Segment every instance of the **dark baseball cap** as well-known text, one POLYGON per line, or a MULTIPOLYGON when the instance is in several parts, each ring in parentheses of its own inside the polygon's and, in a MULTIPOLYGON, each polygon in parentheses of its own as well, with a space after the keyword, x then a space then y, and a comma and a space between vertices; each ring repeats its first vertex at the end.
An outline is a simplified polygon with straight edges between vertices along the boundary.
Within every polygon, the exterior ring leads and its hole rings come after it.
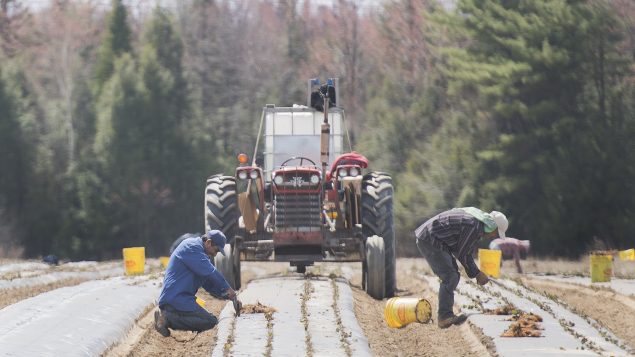
POLYGON ((221 231, 217 230, 211 230, 206 233, 206 237, 212 241, 218 248, 220 252, 223 256, 227 256, 226 255, 224 251, 224 248, 227 241, 226 236, 221 231))

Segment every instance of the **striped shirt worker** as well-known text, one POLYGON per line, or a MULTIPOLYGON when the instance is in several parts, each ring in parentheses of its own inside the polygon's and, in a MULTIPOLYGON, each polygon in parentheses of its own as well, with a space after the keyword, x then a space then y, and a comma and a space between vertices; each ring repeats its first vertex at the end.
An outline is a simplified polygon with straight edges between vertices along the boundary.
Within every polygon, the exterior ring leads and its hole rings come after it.
POLYGON ((459 208, 456 208, 451 210, 441 213, 431 218, 416 229, 415 234, 416 238, 426 241, 437 248, 446 251, 454 256, 465 268, 468 277, 475 278, 480 271, 473 259, 472 254, 475 250, 477 244, 484 232, 484 228, 485 224, 472 215, 459 208))
POLYGON ((454 297, 454 291, 460 280, 458 269, 457 259, 464 267, 469 278, 475 278, 479 285, 487 284, 489 279, 476 265, 472 256, 478 242, 482 237, 493 238, 497 236, 504 237, 509 223, 503 213, 496 211, 487 213, 477 208, 471 207, 462 207, 443 212, 429 219, 415 230, 416 244, 420 252, 425 258, 433 271, 441 279, 438 296, 438 324, 440 328, 447 328, 453 325, 462 324, 468 317, 464 314, 457 316, 453 313, 454 297))

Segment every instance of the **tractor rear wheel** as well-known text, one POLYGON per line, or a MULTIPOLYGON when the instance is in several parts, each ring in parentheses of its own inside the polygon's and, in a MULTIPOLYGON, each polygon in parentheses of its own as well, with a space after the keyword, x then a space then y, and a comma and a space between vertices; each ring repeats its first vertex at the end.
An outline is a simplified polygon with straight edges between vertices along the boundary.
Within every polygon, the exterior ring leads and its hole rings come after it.
POLYGON ((219 230, 223 232, 227 238, 228 242, 233 242, 234 238, 238 229, 238 220, 240 213, 238 208, 235 177, 231 176, 215 175, 208 178, 205 193, 205 224, 206 232, 212 230, 219 230))
POLYGON ((381 172, 370 172, 364 176, 362 183, 361 213, 362 219, 362 234, 366 237, 370 237, 376 235, 383 238, 385 253, 385 297, 390 297, 394 296, 396 289, 396 266, 395 243, 393 211, 393 190, 392 179, 388 174, 381 172))
POLYGON ((235 177, 218 174, 208 178, 205 193, 205 226, 206 232, 213 230, 220 230, 226 235, 228 245, 224 248, 228 257, 223 257, 219 254, 215 259, 217 269, 219 269, 233 289, 238 290, 241 284, 240 279, 240 257, 235 237, 238 230, 238 221, 240 213, 238 208, 235 177), (227 246, 232 254, 227 254, 227 246))
POLYGON ((385 297, 386 284, 385 273, 385 254, 384 239, 375 235, 374 236, 368 237, 365 244, 365 263, 366 271, 364 275, 364 286, 367 293, 372 297, 379 300, 385 297))

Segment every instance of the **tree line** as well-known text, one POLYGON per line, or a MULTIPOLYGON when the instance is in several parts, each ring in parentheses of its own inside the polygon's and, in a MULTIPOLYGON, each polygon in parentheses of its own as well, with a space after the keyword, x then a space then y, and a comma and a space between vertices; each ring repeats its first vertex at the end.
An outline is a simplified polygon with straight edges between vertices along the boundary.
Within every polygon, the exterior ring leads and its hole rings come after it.
POLYGON ((508 235, 530 240, 535 254, 574 257, 596 248, 631 248, 635 231, 635 49, 635 4, 629 0, 525 0, 459 0, 451 9, 431 0, 388 0, 372 7, 360 7, 352 0, 336 0, 328 6, 312 4, 311 0, 187 0, 165 8, 115 0, 108 6, 92 1, 54 1, 42 8, 30 8, 25 0, 0 0, 0 255, 35 257, 51 253, 67 259, 106 259, 120 257, 122 247, 145 246, 148 255, 164 255, 172 241, 183 233, 203 231, 203 193, 206 177, 219 172, 233 173, 236 153, 254 150, 261 108, 266 102, 287 105, 305 102, 307 78, 340 77, 342 106, 346 109, 352 147, 369 158, 371 168, 391 173, 395 187, 395 218, 399 254, 415 253, 412 230, 429 217, 450 207, 473 206, 505 212, 510 220, 508 235))

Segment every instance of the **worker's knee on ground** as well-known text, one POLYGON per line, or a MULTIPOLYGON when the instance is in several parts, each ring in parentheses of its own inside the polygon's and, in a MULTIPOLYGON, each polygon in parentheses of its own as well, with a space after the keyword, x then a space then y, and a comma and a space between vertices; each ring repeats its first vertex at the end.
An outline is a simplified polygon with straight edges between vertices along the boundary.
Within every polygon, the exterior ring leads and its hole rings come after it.
POLYGON ((211 329, 217 325, 218 323, 218 319, 214 316, 210 314, 206 319, 205 318, 201 324, 201 329, 198 331, 203 331, 211 329))
POLYGON ((162 310, 165 316, 167 323, 167 327, 175 330, 196 331, 200 332, 211 329, 218 324, 218 318, 203 309, 198 310, 200 311, 192 312, 182 312, 171 310, 162 310))

